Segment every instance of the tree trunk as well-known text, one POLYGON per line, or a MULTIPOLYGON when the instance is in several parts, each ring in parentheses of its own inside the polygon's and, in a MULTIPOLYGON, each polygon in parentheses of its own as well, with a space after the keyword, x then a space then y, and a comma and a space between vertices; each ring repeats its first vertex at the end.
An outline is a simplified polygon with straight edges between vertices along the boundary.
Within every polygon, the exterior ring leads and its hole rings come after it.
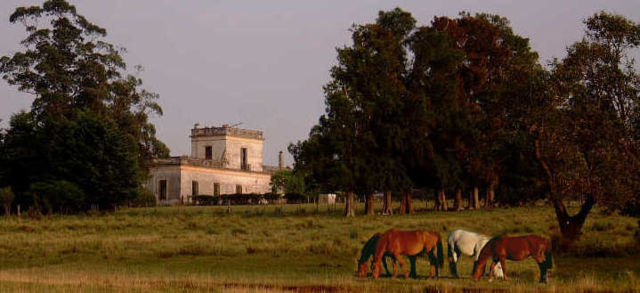
POLYGON ((479 188, 476 186, 474 186, 471 192, 469 202, 469 209, 478 209, 480 208, 479 195, 479 188))
POLYGON ((456 191, 456 193, 454 205, 454 210, 458 211, 462 210, 462 189, 458 188, 456 191))
POLYGON ((392 196, 391 191, 388 191, 388 190, 384 192, 384 197, 382 214, 385 215, 389 215, 393 214, 392 207, 392 196))
POLYGON ((365 202, 365 214, 368 215, 374 215, 375 210, 374 209, 374 197, 373 193, 370 193, 366 195, 365 202))
POLYGON ((441 198, 443 211, 448 211, 448 204, 446 198, 446 194, 444 190, 442 190, 442 193, 441 198))
POLYGON ((6 217, 10 216, 10 205, 4 205, 5 215, 6 216, 8 216, 6 217))
POLYGON ((410 190, 407 190, 403 192, 402 196, 402 200, 400 208, 400 213, 403 214, 411 214, 412 212, 412 195, 410 190))
POLYGON ((444 189, 439 189, 437 192, 436 203, 435 210, 438 211, 447 211, 448 209, 446 198, 446 195, 444 189))
POLYGON ((498 185, 494 182, 493 182, 489 184, 489 185, 486 192, 485 203, 485 208, 489 209, 492 207, 495 196, 495 186, 498 185))
POLYGON ((560 245, 560 251, 565 252, 569 250, 574 242, 580 238, 581 234, 581 230, 586 220, 586 217, 593 207, 596 199, 591 196, 587 196, 584 203, 581 207, 580 211, 574 216, 569 216, 566 207, 562 201, 558 199, 554 199, 552 200, 556 214, 562 238, 560 245))
POLYGON ((354 198, 354 194, 352 191, 348 191, 350 192, 347 192, 345 200, 345 217, 351 217, 355 216, 354 198))

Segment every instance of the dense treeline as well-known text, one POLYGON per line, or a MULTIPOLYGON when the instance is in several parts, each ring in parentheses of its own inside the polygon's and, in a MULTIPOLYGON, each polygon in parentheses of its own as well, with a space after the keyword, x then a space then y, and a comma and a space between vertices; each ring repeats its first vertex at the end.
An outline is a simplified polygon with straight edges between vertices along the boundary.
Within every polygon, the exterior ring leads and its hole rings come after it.
POLYGON ((28 36, 21 42, 24 51, 0 58, 0 73, 8 83, 35 97, 30 111, 12 115, 9 128, 0 135, 0 187, 10 186, 16 198, 11 198, 15 209, 18 205, 33 212, 54 212, 73 213, 95 208, 103 210, 113 209, 118 205, 148 197, 141 185, 148 172, 147 166, 153 156, 168 156, 168 148, 155 137, 155 128, 148 120, 149 114, 161 114, 162 110, 155 101, 158 96, 141 88, 142 83, 140 79, 126 73, 126 66, 120 54, 122 50, 102 40, 106 35, 106 30, 93 24, 76 12, 76 8, 63 0, 48 0, 42 6, 18 7, 10 17, 10 22, 24 24, 28 36))
POLYGON ((554 61, 546 68, 539 64, 537 53, 531 50, 528 39, 513 33, 508 20, 497 15, 461 13, 457 18, 435 17, 429 25, 418 26, 410 13, 397 9, 380 13, 375 23, 356 25, 352 28, 353 45, 337 48, 338 62, 331 70, 331 81, 325 86, 326 112, 312 129, 308 139, 289 146, 295 160, 295 172, 306 174, 307 186, 328 192, 343 191, 346 197, 346 216, 354 216, 353 199, 355 193, 365 198, 367 214, 373 214, 373 192, 384 192, 383 213, 390 213, 391 193, 402 194, 401 212, 411 213, 411 188, 423 188, 434 191, 437 211, 463 209, 463 197, 468 197, 468 208, 479 208, 482 196, 487 207, 494 203, 517 204, 547 197, 556 211, 561 231, 568 244, 577 238, 585 218, 596 202, 607 209, 637 214, 639 161, 638 108, 640 81, 629 52, 640 44, 640 26, 620 16, 601 12, 584 21, 587 27, 584 39, 569 47, 566 58, 554 61), (566 200, 579 200, 583 208, 574 217, 567 214, 566 200), (454 207, 448 206, 447 199, 453 196, 454 207))

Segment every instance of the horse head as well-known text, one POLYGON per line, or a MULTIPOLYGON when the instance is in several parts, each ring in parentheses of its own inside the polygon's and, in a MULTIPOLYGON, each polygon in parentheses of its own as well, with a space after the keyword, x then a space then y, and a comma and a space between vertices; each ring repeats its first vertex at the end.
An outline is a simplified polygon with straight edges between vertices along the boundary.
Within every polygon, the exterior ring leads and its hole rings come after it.
POLYGON ((358 271, 357 275, 360 277, 366 277, 368 269, 368 267, 367 262, 361 262, 358 267, 358 271))

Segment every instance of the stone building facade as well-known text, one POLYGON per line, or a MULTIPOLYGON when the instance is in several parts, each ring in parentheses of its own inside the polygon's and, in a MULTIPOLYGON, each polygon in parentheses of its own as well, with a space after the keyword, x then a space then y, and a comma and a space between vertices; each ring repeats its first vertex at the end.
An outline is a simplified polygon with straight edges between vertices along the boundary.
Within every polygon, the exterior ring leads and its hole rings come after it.
POLYGON ((200 127, 196 124, 191 131, 191 156, 174 157, 155 160, 150 170, 151 176, 147 184, 147 188, 154 193, 159 204, 170 204, 191 203, 193 195, 211 195, 216 196, 225 194, 248 193, 266 193, 271 191, 269 184, 272 174, 284 167, 281 159, 278 167, 272 166, 264 166, 262 162, 264 137, 261 131, 236 128, 225 125, 218 127, 200 127))

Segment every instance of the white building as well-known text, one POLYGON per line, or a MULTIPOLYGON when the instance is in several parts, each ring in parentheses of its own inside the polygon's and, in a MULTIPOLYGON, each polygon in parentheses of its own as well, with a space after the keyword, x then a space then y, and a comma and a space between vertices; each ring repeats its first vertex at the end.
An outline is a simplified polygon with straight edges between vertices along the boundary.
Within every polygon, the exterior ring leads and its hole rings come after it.
POLYGON ((262 131, 235 128, 225 125, 221 127, 210 127, 198 128, 197 123, 191 131, 191 156, 173 157, 166 159, 157 159, 150 169, 151 177, 146 187, 154 193, 159 204, 168 204, 189 203, 193 195, 211 195, 216 196, 224 194, 249 193, 266 193, 271 191, 269 184, 271 175, 283 167, 282 154, 280 160, 280 167, 264 166, 262 162, 264 137, 262 131))

